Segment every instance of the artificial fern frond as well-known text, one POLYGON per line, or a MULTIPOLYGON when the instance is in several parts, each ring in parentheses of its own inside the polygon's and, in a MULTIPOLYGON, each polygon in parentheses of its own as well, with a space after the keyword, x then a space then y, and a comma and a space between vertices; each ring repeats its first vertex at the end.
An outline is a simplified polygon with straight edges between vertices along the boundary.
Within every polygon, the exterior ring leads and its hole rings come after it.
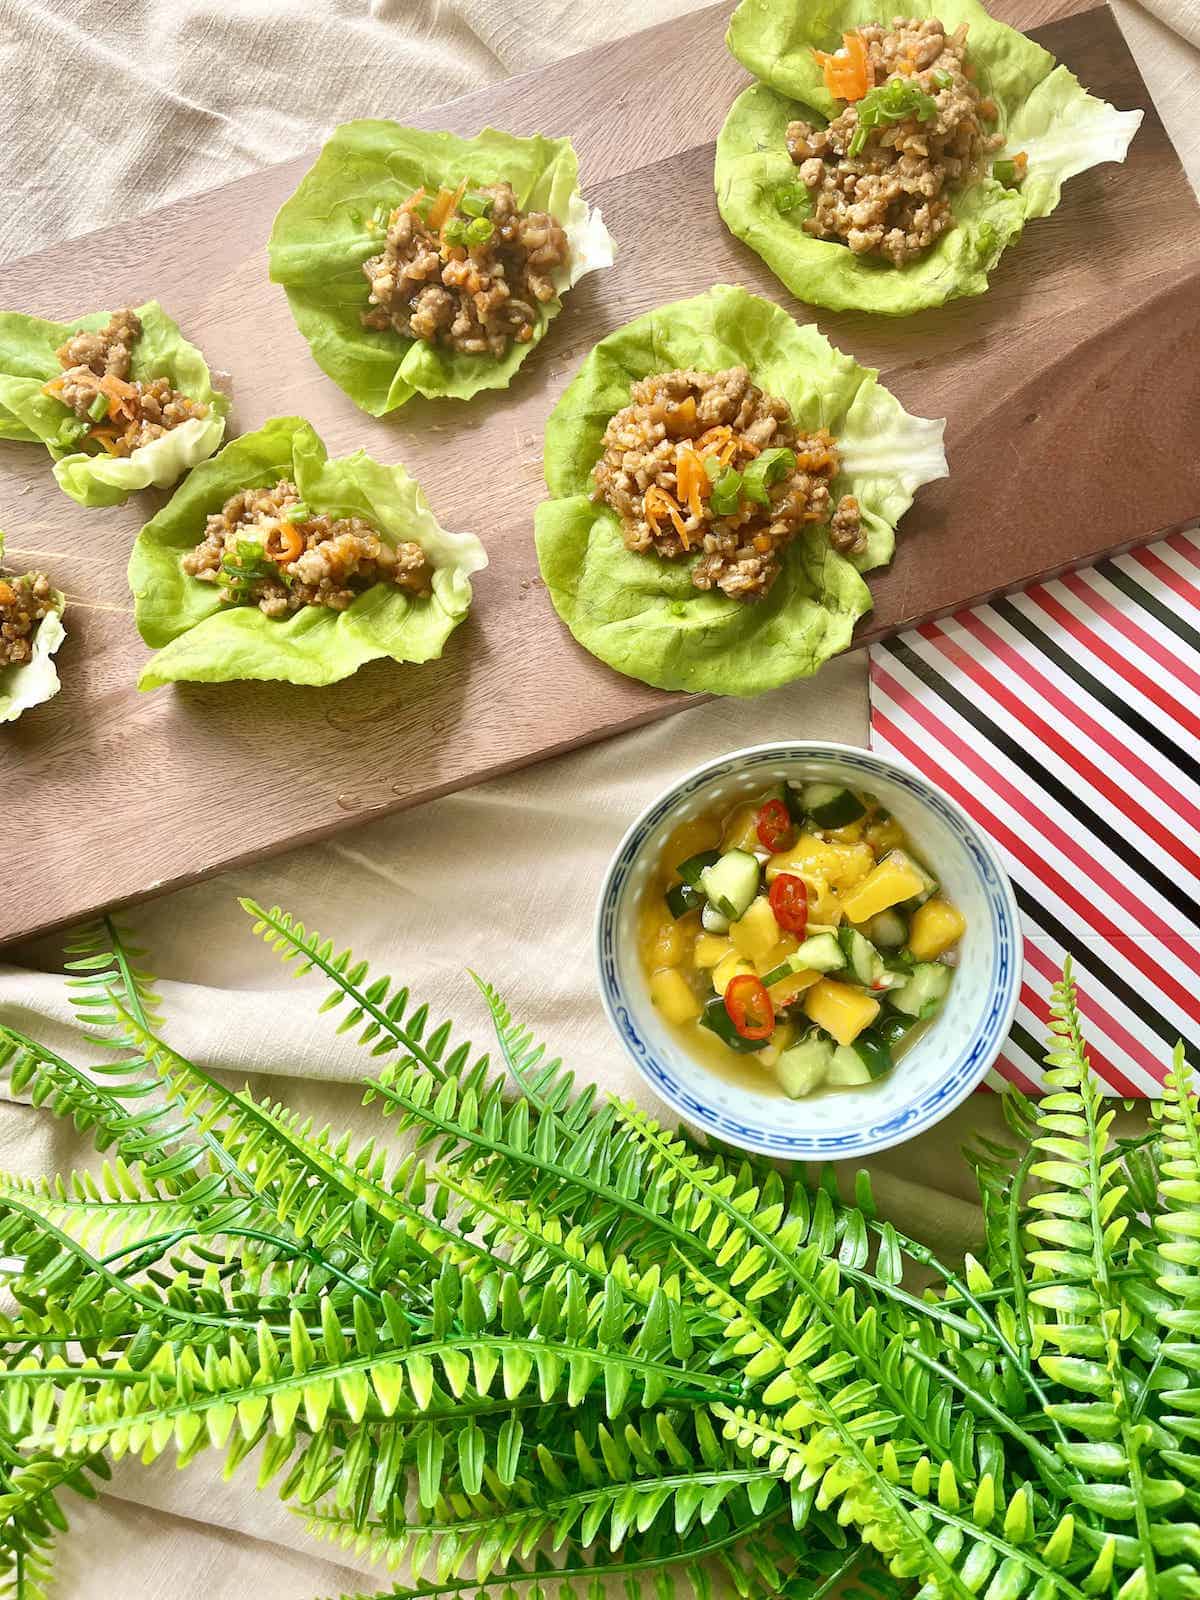
POLYGON ((397 1595, 596 1600, 611 1582, 656 1600, 690 1589, 705 1600, 1097 1600, 1200 1600, 1200 1113, 1179 1059, 1155 1129, 1143 1141, 1116 1141, 1085 1059, 1070 973, 1055 996, 1050 1091, 1038 1109, 1008 1107, 1012 1147, 981 1144, 975 1153, 986 1231, 978 1254, 950 1263, 882 1218, 864 1175, 845 1201, 833 1174, 785 1176, 760 1159, 704 1148, 575 1082, 483 984, 506 1074, 431 1023, 429 1008, 284 913, 247 903, 259 932, 294 970, 322 972, 344 1030, 383 1062, 363 1093, 410 1142, 400 1158, 303 1121, 275 1101, 233 1092, 168 1044, 142 960, 111 927, 91 931, 72 958, 84 1022, 122 1043, 127 1056, 86 1074, 12 1029, 0 1035, 0 1065, 39 1102, 89 1128, 110 1157, 99 1174, 38 1183, 0 1179, 0 1266, 17 1306, 0 1324, 0 1571, 31 1600, 45 1581, 61 1490, 88 1484, 93 1461, 224 1450, 227 1475, 247 1463, 326 1538, 415 1572, 397 1595))
POLYGON ((452 1028, 445 1022, 428 1033, 428 1007, 411 1005, 409 992, 386 975, 368 982, 369 964, 355 959, 349 948, 335 954, 333 943, 277 907, 266 909, 245 897, 238 902, 254 920, 253 932, 267 943, 297 978, 318 970, 331 985, 320 1010, 325 1013, 348 1003, 349 1009, 338 1022, 338 1033, 358 1032, 356 1043, 370 1046, 373 1057, 400 1051, 418 1062, 436 1081, 486 1072, 486 1055, 470 1065, 470 1045, 462 1044, 446 1054, 452 1028))
POLYGON ((69 959, 65 964, 69 997, 81 1024, 89 1036, 124 1041, 120 1014, 113 1004, 114 999, 145 1028, 162 1027, 161 998, 154 987, 156 981, 139 963, 146 959, 146 952, 130 944, 124 931, 108 916, 77 931, 65 947, 69 959))

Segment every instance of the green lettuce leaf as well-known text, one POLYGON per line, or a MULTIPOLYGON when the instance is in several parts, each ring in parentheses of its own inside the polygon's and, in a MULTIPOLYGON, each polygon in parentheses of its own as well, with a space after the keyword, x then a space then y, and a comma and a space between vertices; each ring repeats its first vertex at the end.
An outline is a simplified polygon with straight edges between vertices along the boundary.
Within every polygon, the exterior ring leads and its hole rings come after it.
POLYGON ((44 443, 55 461, 54 474, 62 490, 79 503, 91 507, 115 506, 143 488, 171 486, 191 467, 210 456, 220 445, 230 404, 228 398, 213 388, 209 370, 199 350, 183 338, 180 329, 155 300, 136 308, 143 330, 132 351, 132 378, 144 380, 165 375, 175 388, 209 407, 208 416, 189 420, 123 458, 90 455, 75 449, 76 419, 59 401, 43 393, 43 385, 62 372, 54 351, 78 329, 102 329, 110 319, 107 311, 87 314, 62 324, 16 313, 0 313, 0 438, 44 443))
POLYGON ((272 419, 256 432, 240 436, 195 471, 137 538, 128 568, 137 625, 145 642, 159 650, 139 677, 139 688, 150 689, 178 680, 216 682, 240 679, 276 679, 319 686, 340 680, 377 656, 418 663, 440 657, 447 637, 466 615, 471 602, 470 575, 488 564, 483 547, 473 535, 449 533, 438 525, 420 488, 401 466, 384 466, 360 451, 331 461, 312 426, 296 416, 272 419), (368 519, 391 545, 412 539, 421 545, 434 569, 431 597, 416 597, 386 583, 374 584, 341 613, 325 607, 304 607, 287 618, 269 618, 255 605, 222 605, 216 586, 184 574, 180 558, 202 538, 206 517, 242 488, 269 486, 286 476, 314 511, 368 519))
POLYGON ((1064 180, 1096 164, 1123 160, 1143 113, 1119 111, 1087 94, 1075 77, 1032 40, 994 19, 974 0, 914 0, 905 15, 936 15, 950 31, 964 21, 969 25, 968 47, 981 89, 997 102, 1005 145, 995 160, 1025 152, 1030 164, 1021 186, 1008 189, 989 175, 951 198, 956 223, 922 258, 899 269, 877 258, 860 257, 838 242, 813 238, 802 230, 812 206, 783 142, 788 122, 799 117, 819 122, 831 119, 842 107, 827 91, 812 49, 836 47, 843 32, 890 15, 870 0, 836 0, 819 8, 797 6, 789 0, 742 0, 731 20, 727 41, 734 55, 761 81, 736 98, 718 140, 715 174, 718 207, 729 229, 759 254, 792 293, 813 305, 902 315, 986 290, 990 271, 1030 218, 1047 215, 1057 205, 1064 180))
POLYGON ((545 471, 552 499, 538 507, 535 528, 540 567, 554 606, 579 643, 609 666, 658 687, 739 696, 752 696, 814 671, 850 643, 855 623, 872 605, 863 573, 891 559, 896 525, 920 485, 947 474, 942 438, 944 423, 912 417, 877 380, 877 376, 831 346, 813 326, 800 327, 779 307, 736 287, 718 286, 703 295, 658 309, 618 330, 595 346, 550 418, 545 438, 545 471), (628 402, 631 383, 655 372, 691 366, 710 371, 744 363, 762 389, 787 401, 799 429, 829 428, 839 442, 843 468, 831 492, 858 496, 868 537, 865 550, 851 560, 832 551, 825 529, 808 529, 789 547, 780 576, 764 600, 745 604, 691 586, 688 563, 626 550, 616 512, 589 497, 608 419, 628 402))
MULTIPOLYGON (((32 657, 29 662, 0 668, 0 724, 14 721, 25 711, 54 697, 59 691, 60 681, 52 658, 67 635, 60 615, 66 604, 64 595, 59 591, 53 591, 58 610, 49 612, 38 625, 34 637, 32 657)), ((0 531, 0 556, 4 548, 4 535, 0 531)))
POLYGON ((597 211, 589 210, 579 191, 577 157, 568 139, 521 138, 488 128, 469 140, 444 132, 426 132, 383 120, 361 120, 339 127, 275 220, 269 243, 270 278, 283 285, 295 320, 319 366, 363 409, 378 417, 416 396, 466 399, 485 389, 506 387, 561 307, 561 298, 548 304, 529 344, 513 346, 503 359, 448 351, 386 331, 365 329, 360 322, 370 294, 361 264, 382 249, 382 234, 367 228, 377 207, 393 208, 418 188, 455 187, 463 179, 479 184, 506 179, 512 186, 522 209, 548 210, 566 228, 572 256, 560 275, 560 295, 587 272, 613 264, 614 246, 597 211))

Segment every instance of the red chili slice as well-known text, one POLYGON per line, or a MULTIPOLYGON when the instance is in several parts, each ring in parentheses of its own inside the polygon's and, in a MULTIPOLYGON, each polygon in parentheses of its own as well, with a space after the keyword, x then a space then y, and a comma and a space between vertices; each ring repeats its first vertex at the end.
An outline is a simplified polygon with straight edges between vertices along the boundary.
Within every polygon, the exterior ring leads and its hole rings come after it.
POLYGON ((775 1025, 774 1010, 766 989, 760 979, 752 974, 740 974, 732 979, 725 990, 724 1005, 734 1028, 741 1037, 750 1040, 762 1040, 770 1037, 775 1025))
POLYGON ((759 810, 756 820, 756 831, 763 848, 773 854, 790 849, 794 841, 794 831, 792 821, 786 805, 781 799, 773 799, 766 802, 759 810))
POLYGON ((789 874, 779 874, 772 883, 769 893, 769 902, 777 923, 782 930, 803 938, 807 928, 809 910, 807 887, 803 879, 789 874))

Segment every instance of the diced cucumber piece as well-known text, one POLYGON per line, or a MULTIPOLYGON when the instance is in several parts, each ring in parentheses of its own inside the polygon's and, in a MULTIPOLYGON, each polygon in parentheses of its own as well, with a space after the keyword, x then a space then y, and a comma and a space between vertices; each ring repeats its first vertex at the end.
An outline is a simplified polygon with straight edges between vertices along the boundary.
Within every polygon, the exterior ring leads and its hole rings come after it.
POLYGON ((867 1032, 887 1048, 890 1054, 917 1023, 915 1018, 900 1013, 882 1015, 867 1032))
POLYGON ((706 904, 704 896, 700 891, 686 883, 671 885, 667 891, 665 897, 668 908, 674 918, 678 919, 706 904))
POLYGON ((811 970, 829 972, 840 970, 845 965, 843 954, 836 935, 831 933, 821 933, 805 939, 789 959, 800 962, 799 970, 811 970))
POLYGON ((905 944, 908 934, 907 925, 902 915, 896 909, 888 909, 873 916, 867 925, 867 935, 880 950, 898 950, 905 944))
POLYGON ((705 931, 715 934, 723 934, 727 933, 731 924, 731 919, 720 912, 709 902, 705 902, 701 915, 702 925, 705 931))
POLYGON ((890 1045, 882 1026, 882 1017, 860 1034, 847 1049, 854 1052, 872 1080, 880 1078, 891 1072, 894 1066, 890 1045))
POLYGON ((769 1039, 752 1040, 744 1038, 736 1030, 725 1006, 723 997, 715 995, 706 1004, 700 1019, 700 1026, 710 1030, 730 1048, 740 1053, 752 1053, 763 1049, 769 1044, 769 1039))
POLYGON ((679 864, 676 870, 678 876, 689 886, 696 889, 700 889, 700 879, 703 872, 719 860, 720 852, 713 849, 696 853, 679 864))
POLYGON ((824 783, 813 783, 805 786, 803 793, 803 801, 805 809, 819 827, 832 829, 846 826, 858 820, 865 815, 866 807, 852 791, 842 786, 824 783))
POLYGON ((700 875, 699 887, 719 912, 733 921, 738 920, 746 911, 756 896, 759 888, 761 871, 757 858, 747 851, 735 848, 725 853, 714 863, 705 868, 700 875))
POLYGON ((826 1081, 830 1086, 843 1087, 854 1087, 863 1085, 872 1081, 872 1074, 857 1048, 858 1040, 855 1045, 837 1047, 832 1054, 827 1074, 826 1081))
POLYGON ((801 971, 831 972, 839 970, 844 966, 844 957, 836 935, 829 933, 823 933, 806 939, 798 948, 779 965, 766 974, 762 981, 767 987, 801 971))
POLYGON ((811 1093, 825 1082, 834 1056, 834 1045, 827 1039, 816 1034, 781 1052, 773 1068, 782 1089, 790 1098, 801 1098, 811 1093))
POLYGON ((948 992, 953 974, 953 969, 941 963, 921 963, 914 967, 912 974, 904 984, 888 992, 886 997, 889 1004, 898 1011, 917 1020, 925 1020, 933 1016, 940 1008, 948 992))
POLYGON ((766 795, 765 800, 779 799, 784 804, 793 823, 799 824, 804 821, 806 815, 802 794, 797 786, 785 781, 773 787, 766 795))
POLYGON ((906 851, 896 848, 891 851, 883 858, 883 862, 889 862, 908 869, 922 880, 922 887, 919 892, 903 902, 904 907, 914 909, 933 896, 939 887, 936 879, 927 871, 925 867, 906 851))
POLYGON ((882 978, 884 971, 883 962, 872 943, 861 933, 849 925, 844 925, 838 928, 837 938, 845 959, 845 964, 851 976, 865 987, 871 988, 882 978))

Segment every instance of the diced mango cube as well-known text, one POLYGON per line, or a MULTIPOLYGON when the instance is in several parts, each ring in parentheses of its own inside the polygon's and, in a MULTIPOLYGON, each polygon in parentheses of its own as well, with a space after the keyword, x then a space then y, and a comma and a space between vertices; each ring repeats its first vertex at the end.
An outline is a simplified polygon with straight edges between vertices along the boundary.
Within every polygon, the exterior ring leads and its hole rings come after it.
POLYGON ((722 853, 738 848, 751 853, 763 849, 757 831, 757 819, 759 807, 753 804, 748 804, 740 807, 734 812, 725 827, 721 843, 722 853))
POLYGON ((873 821, 865 827, 864 837, 880 856, 895 848, 902 848, 906 842, 904 832, 898 822, 892 817, 873 821))
POLYGON ((856 889, 843 897, 842 904, 846 918, 857 924, 862 924, 878 913, 911 898, 921 892, 925 886, 925 880, 902 859, 888 858, 875 867, 856 889))
POLYGON ((875 1020, 880 1010, 879 1002, 870 997, 863 989, 823 977, 809 989, 804 1000, 804 1010, 811 1020, 824 1029, 841 1045, 850 1045, 859 1034, 875 1020))
POLYGON ((754 961, 760 975, 764 975, 780 965, 799 948, 799 942, 794 935, 783 934, 773 948, 754 961))
POLYGON ((843 918, 843 910, 840 900, 822 877, 809 881, 809 900, 808 933, 813 933, 819 928, 836 928, 843 918))
POLYGON ((663 858, 670 870, 668 882, 674 881, 674 873, 678 865, 691 857, 704 851, 717 848, 720 843, 721 832, 718 822, 709 818, 697 818, 682 823, 672 832, 663 850, 663 858))
POLYGON ((866 826, 865 818, 860 818, 853 822, 836 829, 827 830, 829 839, 834 842, 841 844, 847 844, 858 843, 863 839, 866 826))
POLYGON ((737 952, 752 962, 757 962, 778 944, 781 932, 768 899, 760 895, 751 904, 741 919, 733 923, 729 930, 729 936, 737 952))
POLYGON ((956 944, 966 930, 966 920, 958 909, 945 900, 933 898, 917 909, 913 916, 909 931, 908 946, 915 960, 919 962, 932 962, 956 944))
POLYGON ((652 1001, 667 1021, 676 1024, 683 1024, 698 1018, 702 1012, 699 1001, 678 969, 671 967, 657 972, 651 977, 649 985, 652 1001))
POLYGON ((656 926, 646 931, 648 935, 643 948, 646 964, 653 969, 678 966, 682 961, 685 951, 684 933, 680 926, 673 918, 667 917, 659 921, 656 926))
POLYGON ((793 873, 807 879, 820 878, 835 889, 846 890, 861 882, 875 865, 875 855, 866 843, 837 844, 828 842, 812 834, 803 834, 789 851, 776 854, 767 862, 766 877, 769 884, 781 873, 793 873))
POLYGON ((753 965, 734 951, 726 957, 712 970, 712 981, 716 993, 723 996, 728 985, 735 977, 742 973, 757 976, 753 965))
POLYGON ((768 992, 773 1006, 780 1009, 790 1004, 802 993, 814 986, 823 977, 820 972, 813 970, 805 970, 788 976, 769 987, 768 992))
POLYGON ((693 960, 696 967, 704 969, 713 969, 727 956, 734 953, 734 947, 730 939, 703 931, 696 937, 693 953, 693 960))

